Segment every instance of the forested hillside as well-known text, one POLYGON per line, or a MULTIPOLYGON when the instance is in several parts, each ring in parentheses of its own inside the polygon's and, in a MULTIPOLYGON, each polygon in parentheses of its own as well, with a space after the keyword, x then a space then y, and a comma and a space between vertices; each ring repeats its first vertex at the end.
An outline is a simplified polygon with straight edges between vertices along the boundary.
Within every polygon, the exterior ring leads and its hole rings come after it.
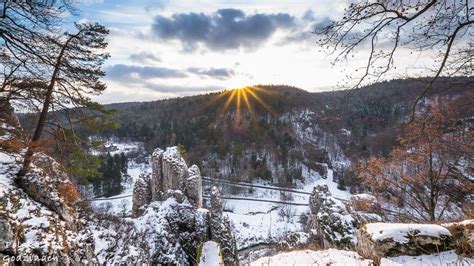
MULTIPOLYGON (((422 79, 407 79, 382 82, 356 90, 312 93, 296 88, 282 85, 263 85, 202 95, 149 102, 111 104, 106 107, 116 109, 115 118, 120 127, 103 131, 99 137, 144 142, 146 150, 150 152, 157 147, 179 145, 188 160, 200 166, 205 175, 251 181, 255 177, 272 180, 281 185, 293 185, 295 180, 303 179, 305 171, 324 171, 318 163, 323 163, 355 161, 372 156, 385 156, 390 152, 405 123, 411 119, 413 102, 426 86, 426 81, 422 79)), ((435 83, 434 88, 417 107, 417 112, 423 112, 430 108, 436 107, 438 100, 453 101, 457 99, 472 99, 472 78, 445 78, 435 83), (450 88, 444 89, 449 82, 450 88)), ((468 108, 469 104, 464 103, 464 111, 462 105, 457 105, 462 118, 472 117, 472 108, 468 108)), ((347 167, 335 165, 341 172, 347 167)), ((94 135, 89 131, 83 131, 83 135, 94 135)))

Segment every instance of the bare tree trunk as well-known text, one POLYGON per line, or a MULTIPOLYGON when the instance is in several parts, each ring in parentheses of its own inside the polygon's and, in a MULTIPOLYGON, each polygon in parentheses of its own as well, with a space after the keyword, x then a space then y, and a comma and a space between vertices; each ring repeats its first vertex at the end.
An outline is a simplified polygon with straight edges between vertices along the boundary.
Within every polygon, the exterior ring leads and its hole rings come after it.
POLYGON ((53 74, 52 74, 43 105, 36 127, 35 131, 29 143, 24 159, 22 169, 18 172, 17 177, 21 177, 25 175, 29 169, 31 162, 32 157, 37 144, 41 137, 51 101, 52 94, 56 83, 64 53, 69 44, 71 40, 77 37, 79 33, 70 37, 64 44, 61 48, 59 55, 54 66, 53 74))

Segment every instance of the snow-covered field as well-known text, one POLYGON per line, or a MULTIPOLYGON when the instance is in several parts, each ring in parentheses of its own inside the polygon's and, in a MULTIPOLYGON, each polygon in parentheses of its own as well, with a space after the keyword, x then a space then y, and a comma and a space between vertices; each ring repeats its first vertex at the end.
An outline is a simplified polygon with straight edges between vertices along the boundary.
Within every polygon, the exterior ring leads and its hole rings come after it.
POLYGON ((125 142, 110 140, 109 140, 104 143, 103 148, 106 148, 103 150, 91 150, 90 152, 94 155, 106 154, 108 152, 112 155, 123 153, 128 154, 132 152, 138 152, 142 150, 143 148, 143 143, 139 142, 125 142))
MULTIPOLYGON (((267 257, 263 257, 251 263, 251 265, 259 266, 270 265, 373 265, 371 260, 364 259, 357 254, 356 252, 332 249, 315 251, 311 250, 304 250, 282 253, 267 257)), ((380 265, 385 266, 441 266, 450 265, 455 266, 474 265, 474 260, 472 259, 460 257, 453 251, 447 251, 436 254, 416 256, 404 256, 384 258, 381 259, 380 265)))
MULTIPOLYGON (((310 209, 306 206, 297 206, 273 203, 257 202, 225 199, 225 212, 229 217, 233 225, 238 248, 239 250, 259 244, 266 243, 274 243, 280 240, 289 233, 303 230, 303 226, 300 222, 301 216, 306 214, 310 209)), ((349 199, 351 193, 337 189, 337 183, 333 182, 332 178, 333 171, 328 168, 328 177, 324 179, 316 173, 308 178, 305 183, 298 186, 299 190, 311 193, 315 185, 327 185, 332 195, 342 199, 349 199)), ((279 191, 258 188, 254 188, 252 193, 246 191, 235 197, 257 198, 278 201, 291 201, 293 202, 307 204, 309 199, 309 195, 291 193, 293 200, 283 199, 279 191)))
POLYGON ((453 266, 467 266, 474 265, 474 259, 466 258, 458 256, 454 251, 447 251, 445 252, 441 252, 436 254, 416 256, 403 256, 386 258, 382 258, 381 265, 386 266, 402 266, 400 265, 409 266, 446 266, 444 265, 453 266))
MULTIPOLYGON (((120 194, 109 198, 98 198, 91 201, 91 205, 95 208, 108 212, 109 214, 113 214, 121 216, 127 216, 131 214, 133 185, 141 174, 147 174, 151 173, 151 166, 148 160, 139 163, 135 162, 132 157, 128 162, 127 174, 122 182, 123 190, 120 194)), ((138 142, 115 142, 109 141, 104 145, 108 150, 101 153, 109 151, 111 155, 123 153, 127 155, 133 152, 139 152, 143 150, 143 144, 138 142)), ((93 151, 94 154, 99 154, 102 152, 93 151)))

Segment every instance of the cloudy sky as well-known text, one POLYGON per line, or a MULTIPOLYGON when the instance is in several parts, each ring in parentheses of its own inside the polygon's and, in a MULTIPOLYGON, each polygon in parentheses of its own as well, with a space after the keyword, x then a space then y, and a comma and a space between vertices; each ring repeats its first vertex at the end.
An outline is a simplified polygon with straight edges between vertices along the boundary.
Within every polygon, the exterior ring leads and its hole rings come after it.
POLYGON ((171 97, 191 95, 206 92, 259 84, 288 84, 310 91, 317 91, 337 89, 337 83, 348 73, 363 65, 364 56, 359 56, 345 64, 331 65, 332 57, 315 44, 317 36, 311 33, 315 29, 342 15, 343 10, 347 5, 348 0, 318 0, 310 1, 288 0, 281 1, 261 0, 248 1, 232 0, 201 0, 197 1, 185 0, 113 0, 87 0, 79 5, 80 19, 88 21, 97 21, 107 26, 111 31, 108 50, 112 56, 105 66, 108 90, 96 100, 104 103, 134 101, 147 101, 171 97))

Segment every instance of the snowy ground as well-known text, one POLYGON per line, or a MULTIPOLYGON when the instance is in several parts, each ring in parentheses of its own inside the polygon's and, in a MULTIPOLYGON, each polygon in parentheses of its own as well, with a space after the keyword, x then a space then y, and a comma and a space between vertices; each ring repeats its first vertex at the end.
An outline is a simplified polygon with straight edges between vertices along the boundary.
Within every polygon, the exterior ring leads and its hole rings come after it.
POLYGON ((132 204, 132 199, 133 185, 138 177, 142 174, 146 173, 151 173, 151 166, 146 163, 136 163, 132 161, 129 161, 128 164, 127 176, 123 183, 124 190, 118 195, 114 195, 113 197, 105 198, 100 198, 94 199, 91 203, 94 208, 102 210, 108 212, 109 214, 113 214, 121 216, 127 216, 131 214, 132 204))
POLYGON ((356 252, 331 249, 318 251, 305 250, 282 253, 269 257, 263 257, 251 263, 254 266, 277 265, 355 265, 370 265, 371 260, 365 260, 359 256, 356 252))
POLYGON ((222 260, 220 256, 219 244, 213 241, 208 241, 203 244, 201 256, 199 259, 199 265, 212 266, 219 266, 222 260))
MULTIPOLYGON (((273 243, 279 241, 286 235, 291 232, 302 231, 303 227, 300 221, 301 216, 306 214, 309 210, 307 206, 297 206, 271 203, 235 200, 225 200, 225 212, 229 217, 233 225, 238 249, 241 250, 245 248, 264 243, 273 243)), ((330 192, 338 198, 345 199, 350 199, 350 193, 337 189, 337 183, 332 182, 332 170, 328 169, 328 179, 323 179, 318 174, 314 174, 309 177, 304 184, 299 185, 297 189, 308 192, 312 192, 314 186, 326 184, 329 188, 330 192)), ((254 188, 252 194, 246 189, 235 197, 241 197, 265 199, 279 201, 289 201, 306 204, 309 199, 309 195, 291 193, 293 200, 283 199, 279 191, 269 190, 258 188, 254 188)))
MULTIPOLYGON (((305 250, 282 253, 272 256, 259 258, 259 259, 251 263, 251 265, 259 266, 268 265, 372 265, 372 261, 360 257, 356 252, 332 249, 317 251, 305 250)), ((381 263, 382 266, 434 266, 455 265, 459 266, 464 265, 474 265, 474 259, 459 257, 453 250, 432 255, 412 256, 402 256, 398 257, 382 258, 381 263)))
MULTIPOLYGON (((274 203, 236 200, 224 200, 224 211, 229 217, 232 223, 234 232, 237 242, 237 246, 239 250, 260 244, 270 243, 274 243, 280 240, 289 233, 304 230, 300 221, 301 216, 306 214, 309 210, 307 206, 297 206, 274 203)), ((123 184, 125 188, 121 194, 108 198, 103 198, 97 201, 93 201, 92 205, 97 208, 112 214, 122 216, 130 215, 132 206, 131 197, 134 181, 143 173, 151 173, 151 165, 148 163, 136 163, 130 160, 128 171, 129 178, 123 184)), ((255 188, 250 192, 248 188, 243 188, 238 194, 230 195, 224 190, 222 194, 226 196, 252 198, 264 199, 278 201, 290 201, 298 203, 307 204, 309 195, 291 193, 292 198, 288 199, 278 191, 259 188, 255 188)), ((332 169, 328 169, 327 179, 323 179, 317 172, 313 171, 309 172, 305 177, 305 183, 301 183, 297 185, 297 189, 308 192, 312 192, 314 186, 319 185, 327 185, 332 195, 338 198, 345 199, 350 199, 350 193, 337 189, 337 183, 333 182, 333 173, 332 169)), ((139 143, 118 143, 108 142, 105 146, 114 147, 115 153, 136 151, 140 151, 142 145, 139 143)), ((205 184, 204 189, 209 189, 209 185, 205 184)), ((263 185, 266 183, 259 183, 257 184, 263 185)))
POLYGON ((90 152, 94 155, 106 154, 108 152, 112 155, 123 153, 128 154, 132 152, 138 152, 142 150, 143 148, 143 143, 139 142, 122 142, 120 141, 108 140, 103 145, 105 149, 103 150, 93 150, 90 152))
POLYGON ((371 237, 375 241, 382 241, 386 239, 391 239, 399 243, 408 243, 409 239, 407 236, 411 235, 415 232, 419 235, 427 236, 431 236, 437 238, 444 236, 451 236, 450 231, 446 228, 442 226, 434 224, 411 224, 389 223, 370 223, 365 225, 367 232, 371 237))
MULTIPOLYGON (((127 216, 131 214, 133 185, 140 175, 151 173, 151 166, 148 161, 139 163, 135 162, 132 157, 128 163, 127 175, 124 179, 122 185, 124 189, 119 195, 114 195, 113 197, 105 198, 98 198, 91 202, 93 207, 109 213, 121 216, 127 216)), ((139 152, 143 150, 143 144, 136 142, 113 142, 109 141, 104 145, 107 147, 111 154, 119 154, 123 152, 127 155, 133 152, 139 152)), ((93 152, 97 154, 99 152, 95 151, 93 152)))
POLYGON ((415 256, 403 256, 387 258, 382 258, 381 263, 382 266, 398 266, 402 265, 407 266, 438 266, 448 265, 455 266, 474 265, 474 259, 466 258, 458 256, 454 251, 445 251, 447 252, 436 253, 438 254, 415 256))

